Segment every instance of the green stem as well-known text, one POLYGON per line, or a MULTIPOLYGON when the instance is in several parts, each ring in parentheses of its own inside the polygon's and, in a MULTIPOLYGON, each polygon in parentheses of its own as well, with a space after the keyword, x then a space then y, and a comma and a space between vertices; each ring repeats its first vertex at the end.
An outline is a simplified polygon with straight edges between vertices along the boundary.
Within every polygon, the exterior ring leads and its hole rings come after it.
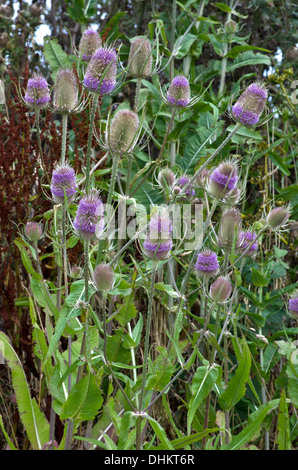
POLYGON ((139 103, 140 93, 142 82, 142 78, 138 77, 137 80, 135 95, 134 110, 137 114, 138 110, 138 107, 139 103))
POLYGON ((36 126, 37 140, 40 157, 41 163, 41 168, 46 178, 48 184, 50 185, 50 180, 47 172, 46 171, 41 142, 40 129, 40 110, 38 109, 36 109, 36 115, 35 113, 36 119, 36 126))
POLYGON ((92 97, 92 102, 90 116, 89 130, 88 137, 87 145, 86 166, 86 183, 85 188, 86 194, 90 194, 90 165, 91 157, 92 143, 93 129, 95 118, 96 110, 97 108, 98 96, 99 95, 95 94, 92 97))
POLYGON ((61 165, 65 165, 66 147, 67 134, 68 120, 68 114, 64 113, 62 115, 62 137, 61 156, 61 165))

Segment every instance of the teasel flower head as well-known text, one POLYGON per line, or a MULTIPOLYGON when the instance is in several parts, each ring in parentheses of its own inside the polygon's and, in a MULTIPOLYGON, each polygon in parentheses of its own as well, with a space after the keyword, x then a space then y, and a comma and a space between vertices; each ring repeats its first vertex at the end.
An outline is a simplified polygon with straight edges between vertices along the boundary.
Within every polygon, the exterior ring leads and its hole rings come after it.
POLYGON ((218 273, 219 269, 219 265, 216 253, 214 251, 208 250, 204 250, 198 254, 197 260, 194 266, 194 270, 197 276, 200 277, 212 277, 216 275, 218 273))
POLYGON ((94 277, 94 281, 96 286, 99 291, 108 291, 112 289, 114 284, 114 272, 112 268, 111 268, 109 264, 104 264, 104 263, 96 266, 93 276, 94 277))
POLYGON ((117 65, 117 52, 111 47, 102 46, 96 50, 89 61, 83 82, 85 87, 91 92, 97 93, 103 95, 111 93, 114 89, 116 85, 117 65))
POLYGON ((289 300, 288 305, 288 309, 290 314, 293 318, 297 320, 298 318, 298 294, 296 294, 291 298, 289 300))
POLYGON ((173 246, 172 237, 172 223, 169 217, 165 214, 154 214, 151 218, 149 223, 148 230, 148 235, 145 240, 143 244, 143 250, 146 256, 152 259, 160 260, 168 258, 170 254, 171 250, 173 246))
POLYGON ((133 151, 137 142, 139 125, 140 125, 138 115, 130 110, 124 109, 117 112, 112 120, 110 124, 107 128, 106 135, 106 145, 107 149, 113 153, 122 154, 129 153, 133 151))
POLYGON ((87 28, 89 29, 85 30, 81 38, 79 45, 79 56, 84 60, 89 62, 92 56, 96 50, 100 47, 102 42, 99 33, 91 28, 87 28))
POLYGON ((170 168, 166 167, 161 170, 160 171, 157 177, 157 180, 159 184, 162 189, 166 190, 173 187, 175 183, 176 179, 176 177, 174 173, 170 168))
POLYGON ((151 45, 149 40, 142 36, 137 37, 133 38, 131 43, 128 61, 128 73, 132 76, 138 78, 144 78, 150 76, 152 71, 152 56, 151 45))
POLYGON ((271 210, 267 217, 266 221, 269 226, 273 231, 278 230, 287 224, 289 217, 290 219, 291 211, 289 206, 287 207, 283 206, 281 207, 277 207, 271 210))
POLYGON ((195 195, 195 190, 194 190, 192 185, 189 185, 190 179, 190 178, 183 176, 179 178, 178 177, 177 186, 181 188, 181 195, 185 196, 186 199, 190 199, 194 197, 195 195))
POLYGON ((74 279, 79 279, 82 275, 83 271, 81 267, 79 266, 72 266, 72 267, 70 271, 70 277, 74 279))
POLYGON ((45 78, 40 74, 34 74, 32 78, 29 79, 27 85, 24 100, 28 107, 38 110, 46 108, 51 100, 48 84, 45 78))
POLYGON ((258 249, 257 237, 256 233, 250 230, 248 230, 240 232, 239 239, 238 249, 240 253, 245 251, 248 247, 250 245, 251 245, 247 252, 246 251, 246 256, 251 257, 253 257, 256 253, 258 249), (253 241, 256 240, 255 242, 253 241))
POLYGON ((67 69, 60 68, 57 72, 55 80, 53 103, 54 109, 62 113, 68 113, 72 111, 77 107, 78 101, 78 87, 76 77, 74 73, 71 69, 65 68, 67 69))
POLYGON ((43 234, 43 229, 40 223, 33 221, 31 221, 27 223, 24 230, 25 234, 25 235, 29 241, 34 242, 36 242, 41 239, 41 238, 43 234))
POLYGON ((210 292, 209 294, 212 300, 221 304, 226 303, 229 298, 231 294, 232 290, 232 286, 231 282, 228 278, 224 276, 220 276, 213 282, 210 288, 210 292))
POLYGON ((169 87, 167 95, 167 99, 170 105, 182 108, 186 106, 190 103, 190 86, 188 81, 186 77, 182 76, 176 76, 172 81, 169 87))
POLYGON ((232 160, 228 160, 219 164, 212 172, 208 178, 207 189, 209 193, 213 196, 217 198, 224 198, 228 196, 236 187, 238 180, 238 167, 236 162, 232 160))
POLYGON ((219 244, 221 247, 231 249, 234 242, 237 248, 239 241, 239 233, 241 229, 242 220, 240 212, 236 208, 231 208, 224 211, 222 215, 221 220, 218 239, 219 244))
POLYGON ((57 164, 52 174, 51 186, 50 187, 52 195, 53 201, 56 203, 64 204, 65 200, 65 195, 69 203, 73 202, 76 196, 77 191, 76 178, 75 172, 68 163, 63 164, 57 164))
POLYGON ((225 22, 224 27, 225 31, 229 34, 235 33, 236 32, 238 27, 237 23, 233 20, 229 20, 225 22))
POLYGON ((266 87, 260 82, 250 84, 246 89, 241 95, 236 102, 232 107, 231 113, 234 119, 238 122, 248 127, 254 126, 258 123, 263 112, 265 108, 268 95, 266 87))
POLYGON ((224 202, 225 202, 230 205, 236 205, 239 201, 241 197, 241 192, 239 188, 237 187, 236 187, 229 192, 227 194, 224 198, 224 202))
POLYGON ((103 204, 97 192, 98 191, 92 191, 90 194, 83 196, 79 203, 77 211, 76 216, 73 223, 75 229, 79 237, 84 240, 92 240, 99 232, 103 230, 104 224, 104 211, 103 204))

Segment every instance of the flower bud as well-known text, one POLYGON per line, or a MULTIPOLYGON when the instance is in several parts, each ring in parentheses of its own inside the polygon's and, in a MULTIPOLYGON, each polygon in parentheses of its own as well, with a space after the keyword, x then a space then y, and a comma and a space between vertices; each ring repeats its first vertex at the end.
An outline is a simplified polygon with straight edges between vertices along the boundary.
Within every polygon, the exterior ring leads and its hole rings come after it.
POLYGON ((101 45, 101 40, 100 36, 97 31, 94 30, 90 28, 86 29, 88 30, 85 30, 81 38, 79 46, 79 55, 82 59, 86 61, 90 61, 91 58, 94 53, 101 45))
POLYGON ((25 227, 25 234, 29 241, 30 240, 32 242, 38 241, 41 237, 43 233, 43 231, 42 226, 38 223, 34 221, 30 221, 32 222, 28 222, 25 227))
POLYGON ((73 225, 76 230, 78 235, 84 240, 92 240, 95 236, 99 230, 99 226, 103 229, 104 222, 103 213, 104 215, 103 203, 95 190, 89 195, 85 195, 79 202, 79 203, 75 219, 73 225))
POLYGON ((204 276, 209 277, 215 276, 218 272, 219 268, 219 265, 216 253, 212 251, 207 250, 200 252, 198 255, 197 260, 194 266, 195 273, 200 277, 204 276))
POLYGON ((157 179, 160 186, 165 190, 169 188, 172 188, 175 183, 175 175, 173 171, 169 168, 163 168, 159 173, 157 179))
POLYGON ((258 244, 257 241, 253 243, 252 242, 257 238, 257 234, 251 231, 244 231, 240 233, 239 240, 239 245, 238 247, 241 252, 244 252, 248 247, 251 243, 252 243, 252 244, 249 249, 246 253, 246 256, 251 257, 255 254, 258 248, 258 244))
POLYGON ((106 134, 106 143, 108 148, 113 152, 119 154, 127 153, 128 152, 132 152, 135 146, 136 142, 137 133, 139 125, 139 120, 137 114, 127 109, 124 109, 117 112, 111 122, 106 134))
POLYGON ((233 189, 228 193, 227 194, 224 199, 227 204, 234 205, 238 203, 240 199, 241 194, 240 190, 236 187, 233 189))
MULTIPOLYGON (((232 248, 235 237, 239 238, 239 232, 241 228, 241 216, 240 212, 236 209, 232 208, 225 211, 222 216, 221 221, 219 235, 218 240, 219 238, 219 246, 226 248, 232 248), (236 234, 236 230, 238 230, 238 237, 236 234)), ((236 239, 236 246, 238 246, 238 242, 236 239)))
POLYGON ((68 203, 72 202, 75 198, 77 191, 75 171, 66 163, 62 165, 57 165, 52 174, 51 187, 50 187, 53 199, 54 202, 62 204, 65 202, 65 195, 68 199, 68 203))
POLYGON ((117 65, 117 56, 116 52, 113 48, 105 47, 99 47, 94 53, 89 61, 83 83, 86 88, 91 92, 99 93, 102 95, 108 94, 112 92, 116 85, 117 65))
POLYGON ((169 217, 165 215, 161 215, 157 214, 152 216, 149 223, 149 231, 148 235, 143 244, 143 248, 146 255, 150 258, 159 260, 167 258, 169 255, 173 245, 171 237, 172 229, 172 223, 169 217))
POLYGON ((48 87, 48 84, 46 80, 42 75, 38 74, 34 74, 32 78, 28 80, 27 86, 25 94, 24 99, 27 105, 31 108, 38 109, 42 109, 46 108, 51 99, 48 87))
POLYGON ((289 312, 293 318, 298 319, 298 298, 297 296, 290 299, 289 300, 288 306, 289 312))
POLYGON ((78 100, 78 89, 76 77, 74 73, 71 69, 64 69, 60 68, 57 72, 55 82, 53 102, 53 105, 56 110, 63 113, 67 113, 72 111, 77 106, 78 100))
POLYGON ((211 299, 219 303, 225 303, 229 298, 231 294, 232 290, 232 285, 229 279, 223 276, 220 276, 213 282, 210 288, 210 295, 211 299))
POLYGON ((208 183, 208 189, 211 194, 215 197, 222 198, 227 196, 231 191, 235 189, 238 179, 238 173, 237 164, 232 161, 227 161, 219 164, 219 166, 215 168, 209 178, 208 183))
POLYGON ((190 101, 190 88, 188 80, 183 76, 176 76, 172 81, 169 87, 167 95, 167 99, 170 104, 174 106, 180 107, 184 107, 188 105, 190 101))
POLYGON ((108 291, 112 289, 114 284, 114 273, 111 267, 107 264, 99 264, 101 265, 97 265, 94 271, 94 281, 98 290, 103 291, 108 291))
POLYGON ((144 78, 150 76, 152 67, 152 60, 151 45, 148 39, 144 37, 140 36, 132 39, 130 50, 128 62, 128 71, 131 76, 138 78, 144 78))
POLYGON ((224 27, 225 31, 230 34, 236 32, 237 28, 237 23, 233 20, 228 20, 230 21, 226 21, 224 27))
POLYGON ((73 266, 70 271, 70 277, 74 279, 77 279, 81 277, 82 273, 82 269, 78 266, 73 266))
POLYGON ((286 224, 290 216, 290 211, 284 207, 279 207, 275 208, 268 214, 267 219, 267 223, 270 227, 271 229, 276 230, 277 230, 281 227, 286 224))
POLYGON ((242 94, 232 108, 232 114, 235 120, 241 123, 246 126, 251 126, 256 125, 259 121, 260 117, 264 110, 268 94, 266 89, 264 85, 260 83, 256 82, 251 84, 242 94))

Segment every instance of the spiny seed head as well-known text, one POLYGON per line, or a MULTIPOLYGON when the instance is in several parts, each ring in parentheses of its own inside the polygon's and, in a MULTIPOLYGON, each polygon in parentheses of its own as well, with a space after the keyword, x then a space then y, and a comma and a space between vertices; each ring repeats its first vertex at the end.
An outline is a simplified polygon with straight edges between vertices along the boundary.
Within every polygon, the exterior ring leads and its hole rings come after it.
POLYGON ((128 71, 131 76, 138 78, 144 78, 150 76, 152 68, 152 60, 151 45, 149 40, 142 36, 138 36, 132 40, 130 50, 128 62, 128 71))
POLYGON ((27 86, 25 94, 24 99, 27 105, 31 108, 38 109, 42 109, 46 108, 51 99, 48 87, 48 84, 45 78, 40 74, 34 74, 33 77, 28 80, 27 86))
POLYGON ((169 188, 172 188, 175 183, 175 175, 173 171, 169 168, 163 168, 159 173, 157 179, 158 182, 161 187, 165 190, 169 188))
POLYGON ((259 121, 260 117, 263 112, 265 108, 266 102, 268 95, 267 90, 262 83, 257 82, 251 84, 242 94, 238 99, 234 106, 232 106, 232 114, 235 120, 239 122, 248 127, 256 125, 259 121))
POLYGON ((219 234, 219 243, 221 247, 227 248, 231 248, 233 244, 235 237, 236 239, 236 246, 238 246, 238 242, 239 232, 241 228, 241 221, 242 221, 240 212, 236 208, 232 208, 225 211, 222 215, 219 234))
POLYGON ((76 279, 80 278, 82 274, 82 270, 81 267, 77 266, 73 266, 70 271, 70 276, 71 278, 76 279))
POLYGON ((77 105, 78 101, 78 87, 76 77, 74 73, 71 69, 66 69, 60 68, 57 72, 55 82, 53 102, 53 105, 56 110, 63 113, 67 113, 73 111, 77 105))
POLYGON ((79 203, 75 219, 73 225, 76 230, 78 235, 84 240, 92 240, 99 231, 99 226, 104 226, 104 220, 103 215, 104 213, 103 204, 97 192, 93 190, 89 195, 85 195, 79 202, 79 203))
POLYGON ((242 231, 239 236, 239 242, 238 247, 241 252, 244 252, 248 247, 252 242, 252 244, 249 249, 246 253, 246 256, 250 257, 254 256, 256 252, 258 249, 258 245, 257 241, 253 242, 257 237, 256 233, 252 231, 246 230, 248 231, 242 231))
POLYGON ((100 47, 102 42, 100 36, 97 31, 96 31, 91 28, 87 28, 89 29, 85 30, 81 38, 79 46, 79 55, 82 59, 86 61, 90 61, 91 58, 95 51, 100 47))
POLYGON ((99 93, 102 95, 108 94, 112 92, 116 85, 117 65, 117 55, 116 51, 112 47, 103 47, 98 48, 94 53, 89 61, 84 79, 84 86, 91 92, 99 93))
POLYGON ((232 290, 232 285, 229 279, 223 276, 220 276, 213 282, 210 288, 210 295, 211 299, 219 303, 225 303, 229 298, 231 294, 232 290))
POLYGON ((270 227, 273 230, 277 230, 286 224, 291 214, 290 210, 283 206, 281 207, 277 207, 270 211, 270 212, 267 217, 267 223, 270 227))
POLYGON ((55 168, 52 175, 51 186, 50 188, 54 202, 62 204, 65 202, 65 195, 69 201, 67 202, 72 202, 75 198, 77 192, 76 179, 75 171, 71 167, 68 163, 63 164, 58 164, 55 168))
POLYGON ((114 153, 121 154, 133 151, 136 143, 136 137, 139 125, 139 120, 137 114, 130 110, 124 109, 117 112, 112 120, 110 125, 107 130, 106 135, 106 144, 109 149, 114 153))
POLYGON ((214 276, 218 273, 219 267, 219 265, 216 253, 210 250, 204 250, 198 254, 197 260, 194 266, 195 273, 200 277, 210 277, 214 276))
POLYGON ((29 241, 30 240, 32 242, 38 241, 42 236, 43 232, 43 230, 42 226, 38 223, 34 221, 30 221, 32 222, 28 222, 25 227, 25 234, 29 241))
POLYGON ((213 171, 210 176, 208 180, 208 189, 211 194, 215 197, 222 198, 227 196, 231 191, 235 189, 238 179, 238 168, 236 162, 229 160, 219 164, 213 171))
POLYGON ((237 204, 239 202, 241 195, 240 189, 236 187, 229 192, 228 192, 224 199, 226 203, 233 205, 237 204))
POLYGON ((298 296, 295 296, 290 299, 289 298, 288 308, 289 312, 293 318, 298 319, 298 296))
POLYGON ((99 291, 108 291, 112 289, 114 284, 114 273, 112 268, 107 264, 99 264, 101 265, 97 265, 94 271, 94 281, 99 291))
POLYGON ((183 76, 176 76, 172 81, 169 87, 167 95, 167 99, 170 104, 177 107, 184 107, 188 105, 190 101, 190 88, 188 80, 183 76))
POLYGON ((172 229, 172 223, 169 217, 165 215, 156 214, 151 217, 148 227, 149 231, 148 235, 143 244, 143 248, 145 253, 149 258, 159 259, 164 259, 168 257, 173 245, 171 237, 172 229))

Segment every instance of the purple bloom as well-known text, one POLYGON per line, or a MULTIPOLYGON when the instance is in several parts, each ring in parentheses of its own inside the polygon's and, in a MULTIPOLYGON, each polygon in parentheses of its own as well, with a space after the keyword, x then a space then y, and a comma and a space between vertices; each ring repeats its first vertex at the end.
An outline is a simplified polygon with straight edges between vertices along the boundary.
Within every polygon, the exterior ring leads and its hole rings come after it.
POLYGON ((151 258, 159 259, 164 259, 168 257, 169 253, 172 249, 173 243, 171 239, 166 241, 159 241, 154 243, 148 238, 144 241, 143 246, 146 255, 151 258))
POLYGON ((104 225, 103 212, 104 214, 103 204, 96 191, 89 195, 85 195, 80 201, 78 207, 75 219, 73 224, 79 236, 83 239, 88 240, 92 240, 99 232, 103 230, 104 225))
MULTIPOLYGON (((256 233, 255 233, 251 231, 244 231, 240 233, 239 240, 239 247, 243 253, 247 248, 257 237, 256 233)), ((253 256, 257 250, 258 248, 258 243, 256 242, 251 245, 249 249, 246 253, 246 256, 253 256)))
POLYGON ((188 80, 183 76, 178 76, 173 79, 171 84, 170 84, 168 92, 167 97, 168 102, 173 105, 179 107, 184 107, 188 105, 190 101, 190 88, 188 80))
POLYGON ((77 191, 75 171, 67 164, 62 165, 58 165, 54 170, 52 175, 51 186, 51 190, 54 201, 58 203, 63 203, 65 199, 65 194, 68 199, 70 203, 73 201, 77 191))
POLYGON ((159 259, 163 259, 167 258, 172 248, 173 244, 171 237, 172 229, 172 223, 170 219, 166 216, 158 215, 154 215, 151 219, 149 223, 149 233, 143 244, 143 248, 146 255, 151 258, 159 259))
POLYGON ((216 275, 219 269, 219 265, 216 253, 212 251, 207 250, 199 253, 194 268, 197 274, 201 276, 212 276, 216 275))
POLYGON ((43 109, 47 106, 51 99, 50 94, 48 88, 48 84, 45 78, 42 75, 36 74, 32 78, 28 80, 28 82, 24 99, 29 107, 39 109, 43 109))
POLYGON ((99 47, 92 56, 90 61, 87 67, 86 73, 84 79, 84 84, 87 89, 92 92, 96 92, 104 95, 110 93, 114 89, 116 85, 117 63, 117 55, 115 50, 111 48, 99 47))
POLYGON ((190 181, 191 180, 187 177, 180 177, 177 183, 177 184, 181 189, 183 192, 183 194, 189 197, 191 197, 195 196, 195 192, 191 185, 189 187, 188 184, 190 181), (184 192, 183 188, 185 187, 187 188, 184 192))
POLYGON ((209 178, 208 184, 210 193, 215 197, 224 197, 228 195, 232 191, 236 188, 236 186, 238 179, 238 172, 236 163, 232 161, 227 161, 219 164, 213 171, 209 178))
POLYGON ((232 114, 235 119, 241 123, 247 126, 251 126, 256 125, 259 121, 261 115, 264 110, 268 94, 266 88, 262 84, 258 83, 253 83, 244 91, 235 104, 232 108, 232 114))
POLYGON ((297 319, 298 317, 298 297, 294 297, 290 299, 289 300, 288 307, 289 311, 293 317, 297 319))

